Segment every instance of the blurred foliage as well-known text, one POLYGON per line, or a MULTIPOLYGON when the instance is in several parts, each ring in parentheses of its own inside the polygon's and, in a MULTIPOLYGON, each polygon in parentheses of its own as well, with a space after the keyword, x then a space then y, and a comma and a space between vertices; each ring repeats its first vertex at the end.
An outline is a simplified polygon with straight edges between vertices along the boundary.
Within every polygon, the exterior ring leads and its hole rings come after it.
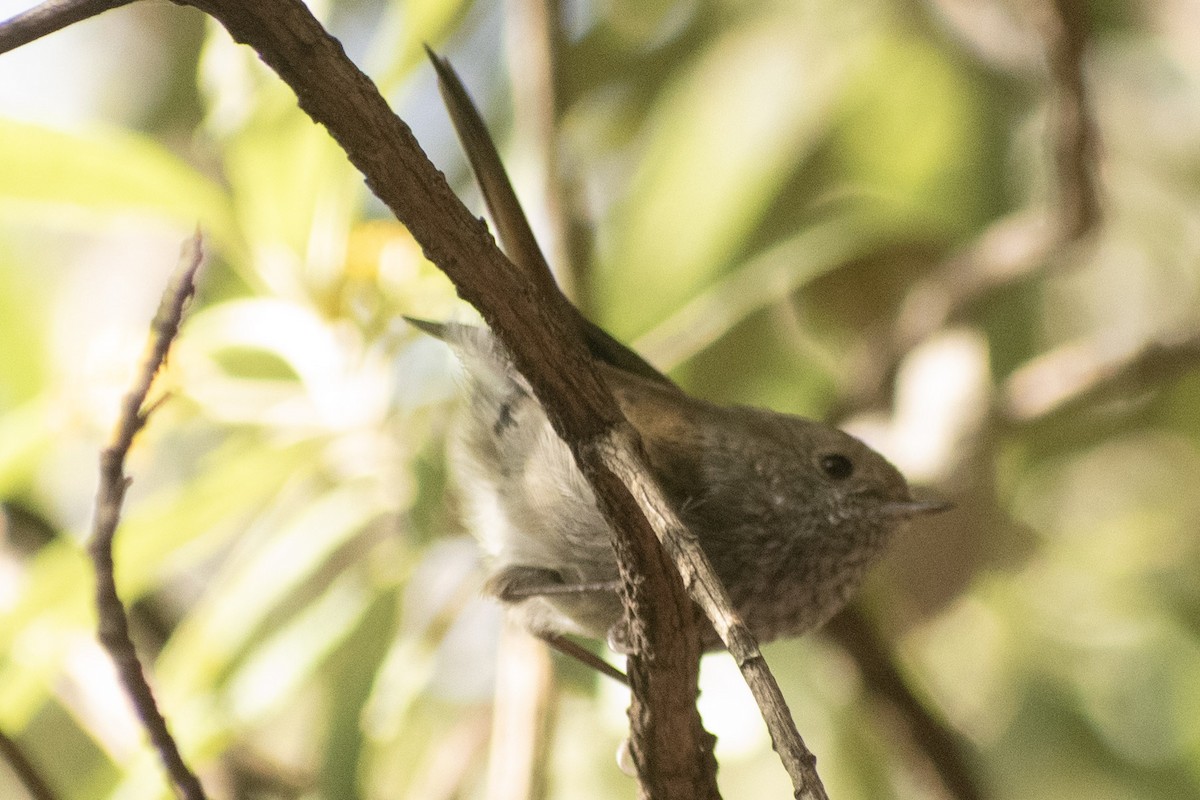
MULTIPOLYGON (((118 580, 170 725, 216 798, 483 797, 500 614, 479 596, 480 570, 455 508, 441 453, 456 386, 450 356, 398 318, 465 315, 451 289, 274 76, 198 13, 138 3, 0 58, 0 728, 18 740, 65 800, 166 798, 170 792, 94 636, 90 569, 83 551, 99 453, 179 244, 198 222, 210 251, 199 297, 155 392, 168 397, 131 453, 132 488, 117 543, 118 580), (102 56, 134 47, 135 61, 102 56)), ((1000 425, 996 416, 1040 359, 1077 352, 1113 358, 1200 329, 1200 61, 1193 3, 1089 3, 1093 37, 1085 66, 1099 132, 1106 219, 1092 242, 1057 253, 1033 274, 990 293, 902 360, 890 398, 845 420, 921 482, 957 500, 959 511, 905 537, 870 581, 864 596, 925 702, 967 741, 989 798, 1186 798, 1200 793, 1200 382, 1186 370, 1142 372, 1119 394, 1000 425)), ((848 406, 862 349, 876 347, 913 285, 1006 213, 1055 201, 1046 106, 1054 100, 1026 3, 941 0, 580 2, 564 4, 559 145, 568 208, 588 240, 575 250, 591 313, 703 396, 822 417, 848 406)), ((372 76, 469 202, 478 204, 419 48, 428 40, 452 59, 493 121, 503 148, 529 157, 509 110, 505 19, 525 6, 445 0, 330 0, 310 4, 372 76)), ((828 641, 814 636, 767 650, 833 795, 842 799, 939 796, 896 719, 869 701, 852 662, 828 641)), ((547 776, 551 798, 634 797, 634 785, 611 764, 624 729, 622 692, 565 665, 547 776)), ((727 797, 784 796, 789 790, 744 687, 725 658, 706 661, 702 710, 715 733, 727 797)), ((13 775, 0 765, 0 797, 23 797, 13 775)))

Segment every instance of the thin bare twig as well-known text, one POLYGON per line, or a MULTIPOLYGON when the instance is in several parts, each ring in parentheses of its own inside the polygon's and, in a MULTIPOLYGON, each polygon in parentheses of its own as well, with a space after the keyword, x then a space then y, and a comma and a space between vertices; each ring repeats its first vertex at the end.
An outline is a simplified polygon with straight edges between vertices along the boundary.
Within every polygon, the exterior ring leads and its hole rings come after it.
POLYGON ((0 729, 0 754, 9 765, 15 775, 33 800, 59 800, 57 795, 44 778, 39 770, 24 752, 17 741, 8 736, 6 732, 0 729))
POLYGON ((7 52, 76 23, 104 12, 133 2, 133 0, 50 0, 5 21, 0 31, 0 53, 7 52))
POLYGON ((177 269, 154 319, 146 356, 133 386, 122 400, 120 415, 110 443, 100 455, 100 484, 97 494, 89 553, 93 562, 97 580, 96 599, 99 617, 99 638, 115 663, 120 678, 177 791, 186 800, 205 800, 205 793, 197 777, 185 763, 158 707, 129 634, 128 616, 116 588, 112 549, 124 499, 130 480, 124 473, 124 462, 135 436, 147 422, 146 400, 154 377, 164 362, 178 330, 186 304, 193 295, 195 277, 202 260, 200 236, 198 232, 185 246, 177 269))

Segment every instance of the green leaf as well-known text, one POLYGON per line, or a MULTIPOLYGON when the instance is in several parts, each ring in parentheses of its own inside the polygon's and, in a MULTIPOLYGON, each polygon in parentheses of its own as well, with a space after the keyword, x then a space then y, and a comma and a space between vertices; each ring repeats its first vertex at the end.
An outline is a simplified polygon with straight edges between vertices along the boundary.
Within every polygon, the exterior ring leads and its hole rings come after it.
POLYGON ((226 194, 218 186, 152 140, 136 133, 94 129, 78 135, 9 119, 0 119, 0 207, 6 216, 24 213, 44 222, 46 216, 41 207, 49 204, 72 208, 81 213, 68 219, 73 223, 107 222, 117 215, 135 211, 190 227, 198 225, 222 248, 238 251, 237 238, 226 194))

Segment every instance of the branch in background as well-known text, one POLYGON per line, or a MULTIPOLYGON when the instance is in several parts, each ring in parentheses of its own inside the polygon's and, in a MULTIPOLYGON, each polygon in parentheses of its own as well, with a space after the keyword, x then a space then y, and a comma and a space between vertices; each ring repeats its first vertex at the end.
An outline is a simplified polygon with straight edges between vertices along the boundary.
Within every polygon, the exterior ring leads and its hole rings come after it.
POLYGON ((545 222, 544 234, 540 239, 561 289, 580 308, 587 307, 577 302, 581 293, 580 264, 574 263, 570 247, 571 225, 564 198, 564 187, 558 148, 559 93, 556 83, 560 39, 558 26, 559 10, 557 0, 506 0, 505 22, 508 41, 506 48, 514 110, 514 131, 519 142, 525 144, 535 154, 535 171, 539 177, 534 206, 544 212, 545 222))
POLYGON ((879 236, 852 219, 834 218, 813 225, 745 262, 734 272, 716 281, 635 342, 633 347, 650 361, 669 370, 702 352, 756 312, 785 303, 808 283, 841 266, 849 260, 864 255, 879 243, 879 236))
POLYGON ((317 781, 307 770, 283 765, 274 758, 254 750, 251 746, 244 745, 224 755, 228 795, 235 798, 256 797, 271 797, 277 800, 296 800, 311 795, 311 790, 317 781))
POLYGON ((506 618, 501 632, 493 705, 486 793, 487 800, 533 800, 546 796, 549 745, 555 717, 557 697, 555 675, 547 647, 510 619, 506 618))
POLYGON ((1046 52, 1053 90, 1050 103, 1053 157, 1058 195, 1055 210, 1061 240, 1066 243, 1082 238, 1097 226, 1101 219, 1100 194, 1095 174, 1098 145, 1096 126, 1092 116, 1083 70, 1088 38, 1086 8, 1083 0, 1054 0, 1044 6, 1042 27, 1047 46, 1046 52))
POLYGON ((926 757, 946 789, 955 800, 982 800, 983 795, 957 735, 931 714, 913 692, 882 637, 859 605, 852 604, 832 619, 822 631, 840 644, 853 658, 870 692, 878 697, 883 698, 902 716, 914 744, 926 757))
POLYGON ((96 599, 99 618, 99 638, 115 663, 120 678, 176 789, 185 800, 205 800, 204 791, 198 779, 184 761, 161 713, 158 708, 130 637, 127 613, 116 589, 112 551, 125 494, 131 480, 124 473, 124 462, 135 436, 145 424, 152 409, 144 407, 154 377, 166 359, 169 348, 177 333, 186 304, 193 295, 195 275, 202 261, 201 241, 198 232, 184 248, 175 274, 165 293, 153 323, 147 354, 133 386, 122 400, 121 411, 111 442, 100 454, 100 474, 89 553, 93 562, 97 580, 96 599))
POLYGON ((38 769, 23 751, 18 742, 8 736, 4 731, 0 729, 0 755, 9 765, 15 775, 33 800, 59 800, 57 795, 43 777, 38 769))
POLYGON ((490 716, 484 709, 454 723, 439 741, 432 755, 413 778, 408 791, 404 796, 410 800, 456 800, 465 796, 475 796, 470 793, 472 779, 476 774, 481 760, 484 756, 489 736, 490 716))
POLYGON ((1134 350, 1114 354, 1107 352, 1097 343, 1080 343, 1063 346, 1040 356, 1013 372, 1002 388, 999 411, 1002 422, 1017 425, 1030 424, 1112 398, 1129 395, 1137 388, 1169 382, 1200 367, 1200 331, 1193 330, 1153 342, 1134 350))
POLYGON ((1098 137, 1084 76, 1084 61, 1088 39, 1086 13, 1080 0, 1055 0, 1037 7, 1050 83, 1048 95, 1048 133, 1054 196, 1048 199, 1048 210, 1021 211, 1001 219, 911 290, 886 339, 872 344, 848 394, 847 408, 859 408, 878 404, 904 355, 935 332, 958 319, 989 294, 1024 280, 1092 234, 1101 222, 1100 189, 1097 180, 1098 137))
MULTIPOLYGON (((1021 211, 996 221, 971 244, 911 290, 886 337, 869 345, 864 367, 856 375, 837 417, 881 403, 902 361, 912 349, 949 324, 963 317, 972 307, 992 293, 1025 280, 1095 232, 1101 221, 1100 191, 1096 178, 1097 132, 1082 71, 1088 40, 1085 11, 1080 0, 1057 0, 1037 7, 1051 86, 1048 95, 1048 127, 1055 195, 1048 202, 1049 210, 1021 211)), ((969 766, 962 740, 928 712, 908 688, 891 647, 865 619, 859 603, 853 603, 828 630, 853 654, 871 694, 902 712, 914 741, 937 771, 947 790, 960 800, 984 796, 969 766)), ((1130 360, 1131 371, 1153 362, 1158 369, 1176 368, 1180 362, 1194 363, 1196 352, 1185 341, 1130 360)), ((997 412, 1011 417, 1031 407, 1029 388, 1014 375, 1006 390, 1006 406, 997 412)), ((1118 382, 1121 370, 1096 373, 1095 391, 1118 382)))

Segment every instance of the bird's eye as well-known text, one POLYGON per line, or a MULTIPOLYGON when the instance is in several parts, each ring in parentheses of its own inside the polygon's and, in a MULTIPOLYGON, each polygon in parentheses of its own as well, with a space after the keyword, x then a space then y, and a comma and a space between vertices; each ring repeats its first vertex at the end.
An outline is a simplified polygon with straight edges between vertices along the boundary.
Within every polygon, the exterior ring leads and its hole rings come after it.
POLYGON ((851 460, 842 454, 835 453, 822 456, 819 461, 819 466, 826 476, 831 479, 840 481, 850 477, 854 470, 854 466, 851 460))

